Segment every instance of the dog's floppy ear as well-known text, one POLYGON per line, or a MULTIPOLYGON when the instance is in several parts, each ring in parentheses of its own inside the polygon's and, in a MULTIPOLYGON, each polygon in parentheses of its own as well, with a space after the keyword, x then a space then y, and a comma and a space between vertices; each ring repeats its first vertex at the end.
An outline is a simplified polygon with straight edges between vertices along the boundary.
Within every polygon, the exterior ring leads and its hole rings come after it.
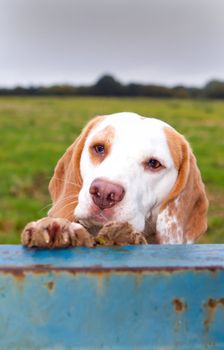
POLYGON ((207 228, 207 215, 208 203, 205 192, 204 185, 201 178, 200 172, 197 166, 196 160, 189 145, 183 136, 178 133, 173 129, 168 127, 164 129, 171 154, 178 172, 178 176, 173 188, 166 199, 165 198, 160 208, 160 211, 157 218, 156 228, 158 241, 163 244, 164 243, 176 244, 183 243, 193 243, 200 235, 204 233, 207 228))
POLYGON ((80 160, 83 148, 88 135, 91 129, 103 119, 103 117, 95 117, 85 127, 80 135, 72 145, 70 145, 64 154, 59 160, 55 168, 53 176, 49 184, 49 191, 52 199, 53 205, 48 214, 49 216, 54 217, 66 218, 66 219, 70 220, 74 219, 73 213, 78 201, 78 195, 82 186, 82 178, 80 172, 80 160))

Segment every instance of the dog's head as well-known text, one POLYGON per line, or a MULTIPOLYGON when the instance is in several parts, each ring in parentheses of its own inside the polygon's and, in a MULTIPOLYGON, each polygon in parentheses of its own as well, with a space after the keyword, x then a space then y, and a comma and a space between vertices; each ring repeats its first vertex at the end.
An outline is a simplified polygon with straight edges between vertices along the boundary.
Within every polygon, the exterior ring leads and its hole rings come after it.
POLYGON ((177 243, 192 242, 206 230, 207 201, 204 188, 196 162, 189 145, 182 135, 181 135, 167 124, 157 119, 145 118, 133 113, 120 113, 101 117, 97 117, 88 123, 79 137, 67 150, 56 166, 53 178, 51 180, 49 188, 54 204, 48 215, 56 217, 62 217, 79 221, 91 230, 101 226, 108 221, 126 221, 132 224, 135 229, 142 232, 148 230, 156 234, 159 243, 177 243))

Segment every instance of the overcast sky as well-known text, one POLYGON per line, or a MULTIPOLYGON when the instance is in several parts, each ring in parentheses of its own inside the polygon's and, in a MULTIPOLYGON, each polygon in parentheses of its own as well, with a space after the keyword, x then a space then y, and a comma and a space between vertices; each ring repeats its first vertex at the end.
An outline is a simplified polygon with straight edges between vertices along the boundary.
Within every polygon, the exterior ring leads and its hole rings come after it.
POLYGON ((201 85, 211 78, 224 79, 224 0, 0 0, 0 86, 63 83, 84 84, 93 82, 104 73, 110 73, 123 82, 131 81, 161 83, 170 85, 182 83, 189 85, 201 85))

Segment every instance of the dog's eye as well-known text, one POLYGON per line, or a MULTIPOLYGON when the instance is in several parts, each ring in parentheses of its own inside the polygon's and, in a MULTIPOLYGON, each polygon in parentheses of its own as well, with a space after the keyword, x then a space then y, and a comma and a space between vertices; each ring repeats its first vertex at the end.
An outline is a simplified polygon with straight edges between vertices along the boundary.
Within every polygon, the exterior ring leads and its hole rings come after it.
POLYGON ((147 167, 151 170, 159 170, 162 166, 162 164, 156 159, 152 158, 150 159, 149 159, 147 163, 147 167))
POLYGON ((100 144, 98 144, 93 147, 96 153, 102 155, 105 153, 105 149, 104 145, 100 144))
POLYGON ((153 168, 157 168, 161 166, 161 163, 157 160, 152 158, 152 160, 151 158, 148 162, 149 167, 153 168))

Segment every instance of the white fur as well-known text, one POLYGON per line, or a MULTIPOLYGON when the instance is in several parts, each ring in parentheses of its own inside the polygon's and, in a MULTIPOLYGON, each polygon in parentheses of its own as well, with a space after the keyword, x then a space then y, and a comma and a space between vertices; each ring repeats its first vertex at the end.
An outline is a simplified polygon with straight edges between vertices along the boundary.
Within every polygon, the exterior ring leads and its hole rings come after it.
POLYGON ((169 127, 169 125, 157 119, 151 118, 145 118, 133 113, 119 113, 106 116, 104 120, 93 129, 88 136, 81 156, 80 169, 83 180, 83 186, 79 194, 78 205, 75 210, 75 216, 86 224, 94 221, 95 225, 100 224, 91 214, 92 199, 89 193, 89 189, 93 180, 97 178, 103 178, 109 181, 120 184, 125 188, 126 192, 123 200, 114 206, 111 220, 121 221, 127 221, 133 225, 136 230, 140 231, 144 230, 146 218, 150 218, 152 211, 159 207, 164 199, 170 192, 177 178, 177 171, 170 153, 165 134, 164 127, 169 127), (98 165, 94 165, 91 161, 88 148, 91 142, 98 132, 102 130, 109 125, 114 127, 115 135, 110 154, 98 165), (166 167, 156 173, 145 169, 142 162, 151 158, 156 158, 166 167))
MULTIPOLYGON (((174 212, 171 216, 169 213, 169 209, 166 207, 162 212, 158 214, 156 227, 159 237, 163 242, 163 243, 172 244, 182 244, 184 241, 184 236, 182 227, 179 224, 176 216, 174 212), (173 224, 175 226, 175 230, 173 226, 173 224)), ((179 202, 179 198, 177 197, 174 202, 174 209, 178 207, 179 202)))

